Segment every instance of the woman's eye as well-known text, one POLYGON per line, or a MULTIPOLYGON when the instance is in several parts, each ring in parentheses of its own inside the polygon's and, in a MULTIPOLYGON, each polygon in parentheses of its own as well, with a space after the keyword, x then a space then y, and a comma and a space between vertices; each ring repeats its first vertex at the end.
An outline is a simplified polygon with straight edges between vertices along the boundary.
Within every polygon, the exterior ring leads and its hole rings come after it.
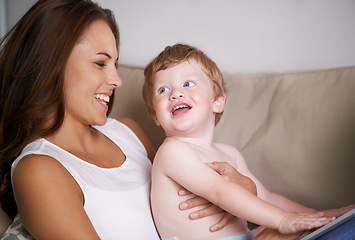
POLYGON ((169 90, 170 89, 166 87, 162 87, 158 89, 158 93, 161 94, 169 90))
POLYGON ((186 82, 185 82, 183 86, 184 87, 190 87, 195 86, 195 83, 190 81, 186 82))
POLYGON ((100 67, 104 67, 107 65, 105 63, 99 62, 94 63, 100 67))

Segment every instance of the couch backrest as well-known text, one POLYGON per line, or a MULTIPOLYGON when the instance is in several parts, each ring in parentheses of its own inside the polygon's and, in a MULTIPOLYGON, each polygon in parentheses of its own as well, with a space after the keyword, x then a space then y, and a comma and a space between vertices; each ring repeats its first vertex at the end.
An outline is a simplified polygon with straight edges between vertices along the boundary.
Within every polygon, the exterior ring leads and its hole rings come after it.
MULTIPOLYGON (((231 144, 240 150, 244 156, 251 171, 271 190, 282 194, 302 204, 320 209, 344 206, 355 202, 355 176, 354 172, 355 166, 355 67, 340 68, 323 70, 276 73, 224 74, 227 90, 227 102, 221 122, 217 125, 215 139, 220 142, 231 144)), ((157 148, 164 138, 164 133, 147 114, 142 97, 141 90, 144 79, 143 68, 120 66, 119 73, 123 81, 123 86, 116 91, 115 106, 110 117, 129 117, 138 122, 157 148)))

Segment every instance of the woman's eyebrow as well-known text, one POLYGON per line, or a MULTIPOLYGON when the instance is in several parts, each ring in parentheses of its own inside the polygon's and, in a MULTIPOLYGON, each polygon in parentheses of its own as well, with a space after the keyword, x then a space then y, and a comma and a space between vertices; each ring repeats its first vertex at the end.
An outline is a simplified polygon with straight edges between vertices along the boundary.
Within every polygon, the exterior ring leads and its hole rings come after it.
POLYGON ((108 59, 112 59, 112 56, 109 54, 105 52, 98 52, 97 55, 103 55, 107 57, 108 59))

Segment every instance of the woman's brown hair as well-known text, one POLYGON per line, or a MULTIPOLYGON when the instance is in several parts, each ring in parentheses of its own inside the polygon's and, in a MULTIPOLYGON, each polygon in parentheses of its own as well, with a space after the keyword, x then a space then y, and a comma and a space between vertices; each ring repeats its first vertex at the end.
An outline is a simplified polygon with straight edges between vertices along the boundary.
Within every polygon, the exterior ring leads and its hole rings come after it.
MULTIPOLYGON (((65 105, 63 93, 64 70, 69 56, 73 48, 90 24, 97 20, 103 20, 109 25, 116 39, 117 51, 119 43, 119 32, 112 12, 101 7, 89 0, 39 0, 1 40, 0 45, 0 149, 0 179, 1 183, 0 202, 5 212, 12 218, 16 215, 17 209, 13 194, 11 179, 11 166, 13 162, 27 144, 39 138, 48 136, 58 130, 63 122, 65 105)), ((112 107, 113 99, 109 105, 109 113, 112 107)))

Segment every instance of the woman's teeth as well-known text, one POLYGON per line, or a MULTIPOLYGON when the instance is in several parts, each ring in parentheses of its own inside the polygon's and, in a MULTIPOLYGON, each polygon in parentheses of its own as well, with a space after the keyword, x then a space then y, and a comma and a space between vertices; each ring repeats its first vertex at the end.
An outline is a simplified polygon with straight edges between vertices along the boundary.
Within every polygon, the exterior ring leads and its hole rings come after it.
POLYGON ((99 99, 100 100, 104 101, 108 103, 110 101, 110 97, 106 95, 102 94, 95 94, 95 98, 99 99))

